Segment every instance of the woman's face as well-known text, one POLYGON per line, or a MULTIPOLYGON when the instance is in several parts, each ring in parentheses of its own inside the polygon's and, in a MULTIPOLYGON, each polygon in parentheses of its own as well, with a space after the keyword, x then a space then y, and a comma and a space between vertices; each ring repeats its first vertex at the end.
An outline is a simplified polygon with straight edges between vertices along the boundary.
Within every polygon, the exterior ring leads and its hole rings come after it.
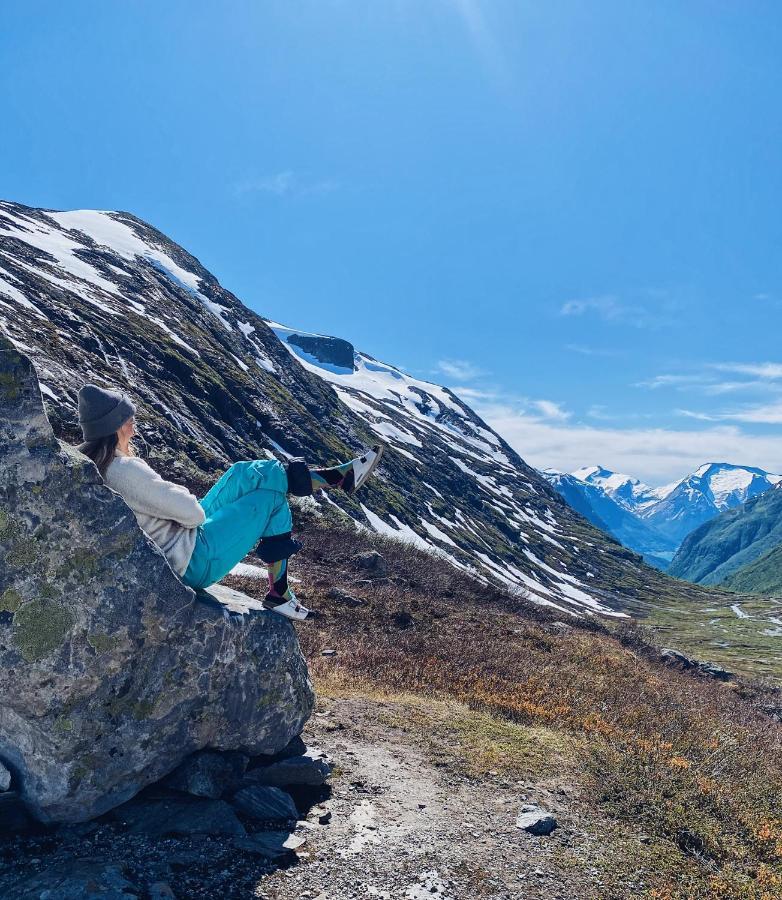
POLYGON ((135 428, 135 420, 132 415, 121 427, 118 431, 119 439, 124 442, 130 441, 136 433, 135 428))

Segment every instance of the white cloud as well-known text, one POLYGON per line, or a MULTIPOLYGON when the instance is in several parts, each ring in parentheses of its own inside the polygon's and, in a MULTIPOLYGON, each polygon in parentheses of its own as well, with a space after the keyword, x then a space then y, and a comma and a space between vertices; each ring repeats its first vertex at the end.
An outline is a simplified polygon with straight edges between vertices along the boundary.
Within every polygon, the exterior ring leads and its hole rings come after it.
POLYGON ((613 470, 627 473, 653 484, 664 484, 688 474, 707 461, 725 461, 762 467, 769 471, 782 473, 782 436, 752 435, 733 425, 718 424, 698 430, 651 428, 624 429, 599 427, 546 420, 512 404, 494 399, 475 402, 476 411, 515 448, 526 461, 537 468, 551 467, 561 471, 572 471, 588 462, 597 462, 613 470))
POLYGON ((468 361, 462 360, 452 360, 444 359, 437 362, 437 371, 451 378, 461 381, 469 381, 486 374, 484 371, 468 361))
POLYGON ((277 196, 322 194, 336 190, 340 186, 334 179, 312 180, 305 179, 289 169, 275 174, 251 178, 237 184, 234 189, 236 195, 244 195, 256 193, 267 193, 277 196))
POLYGON ((570 413, 564 410, 560 404, 547 400, 534 400, 531 405, 546 419, 564 421, 570 418, 570 413))
POLYGON ((758 378, 775 380, 782 379, 782 364, 769 362, 752 364, 728 363, 712 364, 712 368, 722 371, 750 375, 758 378))

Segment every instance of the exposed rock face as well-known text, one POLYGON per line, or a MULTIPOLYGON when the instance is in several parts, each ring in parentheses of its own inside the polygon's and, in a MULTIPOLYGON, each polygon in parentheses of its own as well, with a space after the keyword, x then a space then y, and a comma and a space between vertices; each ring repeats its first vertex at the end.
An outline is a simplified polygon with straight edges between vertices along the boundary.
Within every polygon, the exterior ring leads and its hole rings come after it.
POLYGON ((301 730, 313 707, 313 691, 293 627, 284 617, 241 606, 232 594, 230 608, 221 604, 219 589, 210 603, 204 603, 174 575, 162 554, 140 530, 127 504, 104 484, 92 462, 54 437, 43 407, 39 384, 30 360, 16 350, 0 348, 0 759, 12 771, 15 786, 34 815, 42 821, 83 821, 126 801, 143 787, 163 777, 192 752, 203 748, 236 749, 251 755, 277 753, 301 730))

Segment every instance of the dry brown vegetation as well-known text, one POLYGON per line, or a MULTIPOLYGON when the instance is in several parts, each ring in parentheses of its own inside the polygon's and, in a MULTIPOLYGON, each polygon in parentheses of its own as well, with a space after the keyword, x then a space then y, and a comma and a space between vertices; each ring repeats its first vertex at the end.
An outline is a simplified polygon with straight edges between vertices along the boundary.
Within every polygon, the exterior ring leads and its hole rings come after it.
MULTIPOLYGON (((303 580, 296 593, 318 612, 299 632, 315 681, 325 689, 341 684, 356 692, 382 692, 460 702, 483 716, 483 735, 463 735, 465 746, 480 744, 495 768, 525 760, 513 748, 535 729, 562 735, 568 765, 578 783, 582 802, 617 824, 616 841, 630 833, 652 836, 650 848, 633 842, 612 857, 615 881, 642 870, 654 900, 693 898, 753 898, 767 900, 782 896, 782 726, 758 710, 760 705, 780 702, 772 687, 743 681, 720 683, 669 669, 656 660, 649 633, 630 625, 618 627, 589 618, 558 624, 563 615, 474 580, 412 547, 369 535, 306 523, 303 536, 306 549, 291 566, 303 580), (390 565, 388 578, 374 581, 354 566, 357 552, 376 548, 390 565), (335 586, 363 602, 358 606, 327 596, 335 586)), ((257 596, 264 584, 246 578, 229 582, 257 596)))

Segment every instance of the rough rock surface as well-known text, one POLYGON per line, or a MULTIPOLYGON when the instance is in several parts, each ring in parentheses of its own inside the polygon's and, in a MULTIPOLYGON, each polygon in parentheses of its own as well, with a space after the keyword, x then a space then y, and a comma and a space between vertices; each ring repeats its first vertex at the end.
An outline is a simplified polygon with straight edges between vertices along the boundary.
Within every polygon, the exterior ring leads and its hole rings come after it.
POLYGON ((210 603, 201 602, 172 572, 161 552, 146 538, 125 502, 105 485, 91 461, 54 437, 43 406, 40 388, 30 360, 16 350, 2 348, 0 354, 0 755, 30 811, 41 821, 83 821, 119 805, 175 768, 188 755, 203 748, 236 749, 251 755, 276 753, 300 732, 312 709, 314 695, 293 626, 281 616, 255 610, 250 600, 241 608, 233 591, 230 607, 221 605, 219 589, 210 603))

